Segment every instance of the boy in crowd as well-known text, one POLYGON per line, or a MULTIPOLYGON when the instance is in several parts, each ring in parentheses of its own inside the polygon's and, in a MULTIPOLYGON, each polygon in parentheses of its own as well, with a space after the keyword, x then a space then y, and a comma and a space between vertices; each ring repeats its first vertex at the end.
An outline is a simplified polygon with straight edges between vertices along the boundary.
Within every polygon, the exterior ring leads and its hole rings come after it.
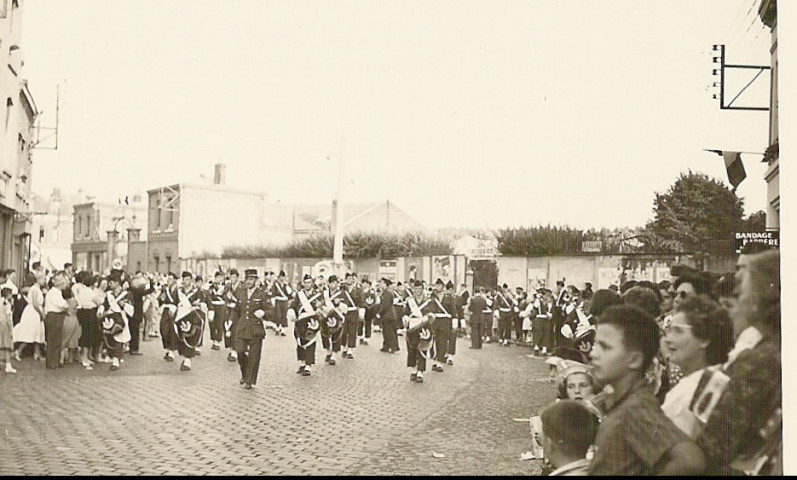
POLYGON ((611 386, 613 393, 608 395, 603 406, 605 414, 597 435, 596 444, 597 450, 589 468, 589 475, 677 475, 700 474, 705 466, 704 456, 699 448, 666 417, 645 381, 645 373, 658 351, 660 338, 659 327, 648 313, 634 306, 620 305, 605 310, 599 318, 595 344, 591 353, 593 371, 598 380, 611 386))
POLYGON ((545 456, 556 469, 547 476, 587 476, 589 461, 586 456, 590 446, 594 443, 598 428, 598 418, 583 402, 574 400, 561 400, 547 407, 541 414, 542 429, 541 442, 545 456))

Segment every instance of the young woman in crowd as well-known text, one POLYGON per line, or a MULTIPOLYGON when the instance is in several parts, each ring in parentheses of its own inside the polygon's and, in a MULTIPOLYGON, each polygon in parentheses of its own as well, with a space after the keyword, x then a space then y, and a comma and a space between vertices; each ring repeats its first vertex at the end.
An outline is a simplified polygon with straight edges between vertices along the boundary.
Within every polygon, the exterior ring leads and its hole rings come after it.
POLYGON ((14 341, 21 343, 15 353, 15 359, 20 362, 22 353, 25 346, 29 344, 34 344, 34 360, 39 361, 42 357, 42 347, 45 341, 44 322, 43 324, 44 312, 44 301, 45 297, 43 288, 46 284, 47 279, 45 273, 36 273, 35 278, 35 282, 28 291, 26 298, 27 305, 22 314, 20 321, 14 328, 14 341))

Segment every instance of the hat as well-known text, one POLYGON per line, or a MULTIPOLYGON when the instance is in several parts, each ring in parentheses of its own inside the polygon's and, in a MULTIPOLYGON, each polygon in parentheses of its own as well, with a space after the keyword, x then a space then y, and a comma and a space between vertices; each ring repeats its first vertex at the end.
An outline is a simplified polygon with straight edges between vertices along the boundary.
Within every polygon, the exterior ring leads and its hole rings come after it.
POLYGON ((390 279, 386 278, 382 278, 381 281, 385 283, 388 286, 392 285, 393 282, 390 279))
POLYGON ((214 277, 219 276, 223 276, 223 273, 220 271, 216 271, 214 275, 214 277))
POLYGON ((307 274, 304 274, 303 279, 303 281, 310 280, 312 280, 313 279, 311 275, 307 274))
POLYGON ((437 285, 445 285, 443 281, 441 280, 443 279, 438 278, 435 283, 437 285))
POLYGON ((286 272, 283 270, 281 270, 278 275, 278 277, 286 277, 286 272))
POLYGON ((240 275, 238 270, 236 268, 232 268, 229 273, 232 277, 232 275, 236 275, 238 276, 240 275))
POLYGON ((446 288, 449 289, 453 289, 454 287, 453 281, 449 280, 446 285, 446 288))
POLYGON ((246 269, 245 272, 245 276, 246 278, 253 277, 257 278, 258 277, 258 273, 256 269, 246 269))
POLYGON ((334 275, 330 275, 327 280, 328 283, 337 282, 338 282, 338 278, 337 276, 333 274, 334 275))
POLYGON ((196 275, 195 277, 195 281, 203 281, 203 277, 200 275, 196 275))
POLYGON ((181 278, 190 277, 188 278, 193 278, 193 275, 188 271, 183 271, 181 275, 181 278))
POLYGON ((350 272, 348 272, 346 273, 344 278, 347 279, 351 277, 352 275, 352 273, 350 272))

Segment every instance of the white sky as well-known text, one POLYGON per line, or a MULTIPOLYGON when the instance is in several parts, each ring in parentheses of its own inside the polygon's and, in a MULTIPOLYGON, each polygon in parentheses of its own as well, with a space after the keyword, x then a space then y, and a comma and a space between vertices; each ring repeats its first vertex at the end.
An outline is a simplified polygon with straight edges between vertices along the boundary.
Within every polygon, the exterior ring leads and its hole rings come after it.
MULTIPOLYGON (((329 202, 336 191, 336 161, 343 136, 347 183, 344 201, 393 201, 427 226, 499 226, 549 223, 588 227, 638 226, 651 218, 654 191, 663 191, 689 168, 726 180, 723 161, 702 148, 763 152, 768 144, 768 112, 721 111, 712 96, 710 45, 726 42, 729 62, 769 65, 770 33, 756 17, 759 0, 593 1, 318 1, 28 0, 23 8, 25 73, 46 125, 53 125, 56 83, 63 82, 59 149, 35 151, 34 190, 45 195, 53 189, 127 193, 210 176, 219 157, 227 166, 227 185, 264 191, 286 203, 329 202)), ((748 213, 765 208, 766 188, 760 156, 744 155, 748 177, 739 189, 748 213)), ((762 78, 747 97, 747 104, 768 105, 768 78, 762 78)), ((733 77, 733 85, 742 86, 747 80, 733 77)))

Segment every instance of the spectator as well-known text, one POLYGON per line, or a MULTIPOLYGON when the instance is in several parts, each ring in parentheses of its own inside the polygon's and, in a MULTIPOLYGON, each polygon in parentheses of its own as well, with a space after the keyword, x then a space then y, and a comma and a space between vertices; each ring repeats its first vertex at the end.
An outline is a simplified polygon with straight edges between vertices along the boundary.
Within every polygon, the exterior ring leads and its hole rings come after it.
POLYGON ((629 280, 623 283, 622 283, 620 287, 619 292, 621 295, 623 294, 630 289, 636 286, 637 285, 637 281, 633 280, 629 280))
POLYGON ((81 349, 81 363, 88 371, 93 369, 91 365, 97 361, 101 342, 101 328, 97 316, 97 308, 104 302, 104 294, 94 289, 99 279, 90 272, 79 272, 75 289, 75 298, 77 305, 77 317, 81 332, 78 344, 81 349))
POLYGON ((670 281, 665 280, 658 283, 657 286, 658 291, 661 296, 661 311, 665 314, 671 311, 673 307, 673 296, 674 292, 669 291, 672 285, 670 281))
POLYGON ((34 360, 40 360, 42 352, 42 347, 45 341, 44 316, 44 296, 43 289, 46 284, 46 275, 42 272, 37 272, 35 275, 36 282, 28 288, 26 299, 26 305, 19 322, 14 328, 14 341, 20 343, 15 355, 16 361, 21 361, 22 351, 27 344, 34 344, 34 360))
POLYGON ((557 368, 558 372, 557 393, 557 399, 564 400, 577 400, 590 401, 604 388, 591 372, 588 366, 578 361, 573 361, 563 360, 557 368))
POLYGON ((638 307, 645 311, 654 318, 657 318, 660 314, 660 302, 659 298, 654 291, 649 288, 641 286, 635 286, 625 292, 621 297, 624 304, 637 306, 638 307))
POLYGON ((12 306, 11 308, 12 290, 6 287, 0 287, 0 352, 5 356, 5 372, 12 374, 17 373, 13 367, 11 361, 14 344, 13 339, 12 306))
POLYGON ((736 340, 734 348, 728 355, 729 359, 721 371, 712 372, 701 380, 698 390, 711 383, 711 378, 729 380, 724 389, 706 393, 720 396, 715 408, 704 410, 700 395, 696 396, 695 407, 698 417, 707 419, 705 430, 698 436, 698 442, 706 455, 709 473, 720 474, 751 470, 760 473, 777 474, 782 471, 782 438, 779 419, 782 406, 781 389, 780 320, 780 256, 778 251, 768 251, 748 256, 735 275, 739 296, 737 304, 730 313, 736 340), (771 422, 775 431, 763 438, 760 433, 771 422))
POLYGON ((675 309, 685 300, 691 296, 700 294, 712 296, 711 285, 709 280, 698 272, 694 273, 686 273, 680 276, 674 283, 675 293, 673 300, 673 305, 675 309))
POLYGON ((64 321, 68 310, 68 304, 64 296, 63 292, 67 284, 67 280, 63 271, 59 271, 54 274, 52 281, 53 285, 45 295, 44 310, 45 314, 44 319, 46 342, 46 368, 51 369, 58 368, 61 364, 61 357, 64 321))
POLYGON ((700 474, 704 466, 704 460, 699 448, 664 415, 652 393, 645 386, 645 373, 659 349, 659 330, 653 318, 644 311, 634 306, 621 305, 612 307, 603 312, 598 321, 596 342, 591 355, 595 377, 612 387, 612 393, 606 397, 605 414, 596 439, 596 453, 589 469, 589 475, 655 475, 700 474))
POLYGON ((734 310, 736 302, 735 288, 736 286, 734 273, 726 273, 719 278, 715 285, 714 291, 714 295, 718 300, 721 306, 728 312, 730 312, 734 310))
MULTIPOLYGON (((80 325, 77 316, 77 300, 75 297, 75 290, 78 284, 67 284, 63 290, 63 296, 66 300, 68 306, 63 326, 63 332, 61 350, 61 364, 69 364, 78 362, 79 354, 79 339, 82 333, 80 325)), ((67 279, 72 277, 66 277, 67 279)))
POLYGON ((551 463, 555 469, 549 476, 587 476, 589 461, 586 457, 589 449, 594 443, 598 429, 598 418, 583 402, 568 400, 563 400, 547 407, 541 414, 542 428, 541 442, 545 456, 551 463))
POLYGON ((610 289, 600 289, 595 292, 589 304, 589 312, 585 312, 592 316, 592 324, 596 323, 603 311, 614 305, 618 305, 622 303, 620 296, 617 293, 610 289))
POLYGON ((678 365, 684 376, 667 394, 661 409, 676 425, 693 440, 697 440, 698 430, 698 420, 689 408, 700 380, 706 368, 710 366, 724 363, 732 345, 732 328, 727 312, 707 296, 699 295, 685 300, 679 307, 672 321, 665 331, 665 342, 670 352, 670 362, 678 365))

